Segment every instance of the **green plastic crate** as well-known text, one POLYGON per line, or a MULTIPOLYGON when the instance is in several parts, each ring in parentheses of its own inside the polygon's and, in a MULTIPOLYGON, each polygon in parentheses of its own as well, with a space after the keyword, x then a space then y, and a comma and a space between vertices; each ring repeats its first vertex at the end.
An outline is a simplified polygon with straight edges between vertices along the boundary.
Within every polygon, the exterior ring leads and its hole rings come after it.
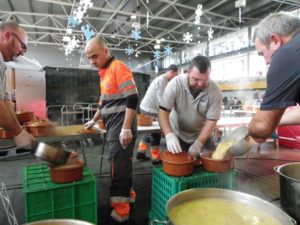
POLYGON ((163 172, 163 168, 161 166, 157 167, 153 167, 152 174, 152 189, 151 206, 151 210, 149 216, 150 221, 155 219, 163 221, 167 219, 165 208, 168 200, 174 195, 179 192, 190 189, 195 188, 219 188, 230 189, 234 190, 237 189, 237 171, 233 170, 223 173, 212 173, 204 171, 201 167, 195 169, 192 175, 183 177, 177 177, 168 175, 163 172))
POLYGON ((82 179, 78 181, 69 183, 60 184, 52 182, 50 176, 48 169, 48 165, 44 164, 37 165, 26 166, 23 171, 23 189, 25 196, 25 207, 26 221, 30 222, 49 219, 77 219, 97 224, 97 203, 96 180, 94 176, 87 168, 84 168, 82 179))

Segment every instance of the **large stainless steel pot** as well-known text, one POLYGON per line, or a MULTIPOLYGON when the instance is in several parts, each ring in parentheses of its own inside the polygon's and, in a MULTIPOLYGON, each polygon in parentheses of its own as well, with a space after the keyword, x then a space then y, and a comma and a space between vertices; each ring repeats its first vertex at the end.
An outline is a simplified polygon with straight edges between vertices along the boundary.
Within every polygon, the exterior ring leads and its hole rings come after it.
POLYGON ((300 162, 292 162, 294 163, 290 163, 275 167, 274 166, 274 170, 280 174, 280 194, 281 204, 282 208, 300 224, 300 162))
MULTIPOLYGON (((192 189, 181 192, 175 195, 168 200, 166 207, 166 211, 169 216, 171 208, 172 209, 176 206, 185 202, 197 199, 217 198, 244 203, 269 215, 283 225, 294 225, 297 223, 292 218, 279 208, 272 204, 255 196, 236 191, 228 190, 224 189, 210 188, 199 188, 195 189, 192 189)), ((155 221, 151 224, 160 223, 168 224, 181 225, 175 223, 172 221, 155 221)))
POLYGON ((94 225, 94 224, 87 222, 79 220, 67 219, 49 219, 51 220, 46 220, 34 222, 28 223, 23 225, 94 225))

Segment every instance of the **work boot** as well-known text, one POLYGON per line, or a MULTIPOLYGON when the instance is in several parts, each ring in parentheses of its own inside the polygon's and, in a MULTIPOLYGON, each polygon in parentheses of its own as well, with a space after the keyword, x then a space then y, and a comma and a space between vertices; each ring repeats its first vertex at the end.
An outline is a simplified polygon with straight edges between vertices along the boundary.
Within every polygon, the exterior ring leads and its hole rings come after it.
POLYGON ((126 220, 122 222, 119 222, 112 218, 110 218, 110 225, 129 225, 129 220, 126 220))
POLYGON ((157 166, 157 165, 161 165, 162 163, 163 162, 159 159, 155 159, 155 161, 153 158, 152 163, 152 165, 157 166))
POLYGON ((150 160, 150 157, 147 156, 145 152, 137 152, 136 157, 137 160, 142 161, 146 161, 150 160))

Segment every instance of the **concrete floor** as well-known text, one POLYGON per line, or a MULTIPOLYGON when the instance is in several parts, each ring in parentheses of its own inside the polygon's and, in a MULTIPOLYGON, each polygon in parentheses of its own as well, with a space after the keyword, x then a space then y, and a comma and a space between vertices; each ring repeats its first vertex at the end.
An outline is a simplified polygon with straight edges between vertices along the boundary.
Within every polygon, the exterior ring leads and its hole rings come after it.
MULTIPOLYGON (((273 171, 273 167, 293 161, 300 161, 300 150, 294 149, 288 149, 281 146, 279 152, 276 151, 272 143, 265 143, 258 153, 256 145, 252 149, 248 160, 246 156, 240 157, 235 159, 234 166, 238 173, 238 191, 248 193, 257 196, 278 206, 280 205, 279 180, 279 175, 273 171)), ((9 153, 13 156, 8 156, 0 158, 0 184, 3 183, 6 187, 12 207, 14 211, 19 225, 25 223, 25 206, 24 195, 22 187, 22 171, 25 166, 44 162, 33 157, 29 154, 18 154, 16 155, 9 153)), ((104 225, 108 224, 108 220, 110 212, 109 201, 109 164, 105 156, 101 175, 99 175, 99 163, 100 157, 99 155, 101 143, 95 141, 87 143, 86 152, 88 166, 97 178, 98 206, 98 224, 104 225)), ((148 225, 148 215, 151 205, 151 179, 152 165, 150 161, 142 162, 138 162, 134 159, 134 185, 137 195, 135 209, 133 216, 132 224, 139 225, 148 225)), ((0 224, 5 225, 9 224, 2 202, 0 202, 0 224)), ((164 148, 164 142, 161 147, 164 148)))

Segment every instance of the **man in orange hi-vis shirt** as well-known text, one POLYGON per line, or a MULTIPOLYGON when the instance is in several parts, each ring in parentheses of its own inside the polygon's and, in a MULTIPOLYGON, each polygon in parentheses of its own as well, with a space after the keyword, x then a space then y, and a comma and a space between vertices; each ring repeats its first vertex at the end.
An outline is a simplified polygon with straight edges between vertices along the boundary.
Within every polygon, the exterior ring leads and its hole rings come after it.
POLYGON ((132 159, 137 130, 136 117, 136 110, 138 102, 137 88, 134 81, 132 73, 128 67, 122 62, 111 56, 107 45, 100 35, 89 40, 85 48, 85 55, 89 58, 91 63, 99 69, 101 92, 99 107, 92 120, 85 124, 86 129, 91 128, 101 116, 105 125, 107 132, 107 140, 111 163, 111 176, 110 199, 112 208, 111 217, 111 224, 129 224, 130 203, 135 202, 135 194, 132 188, 132 159))

